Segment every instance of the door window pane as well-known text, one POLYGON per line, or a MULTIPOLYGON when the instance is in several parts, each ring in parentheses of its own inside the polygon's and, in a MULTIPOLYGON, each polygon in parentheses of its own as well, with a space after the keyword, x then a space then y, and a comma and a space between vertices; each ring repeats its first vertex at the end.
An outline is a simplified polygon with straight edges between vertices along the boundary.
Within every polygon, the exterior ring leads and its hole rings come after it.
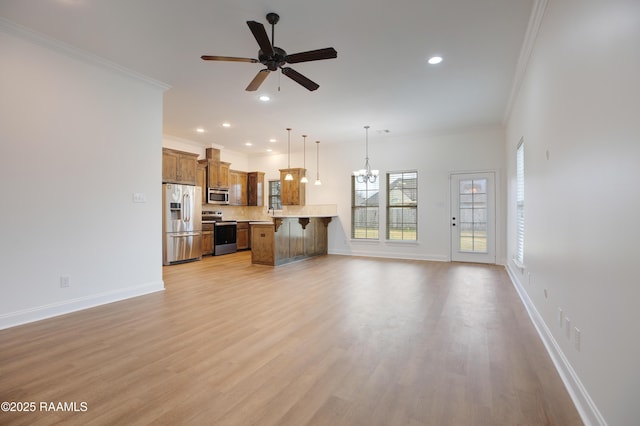
POLYGON ((488 184, 487 179, 471 179, 469 180, 461 180, 459 189, 460 193, 459 198, 459 239, 460 250, 466 252, 487 253, 487 188, 488 184))

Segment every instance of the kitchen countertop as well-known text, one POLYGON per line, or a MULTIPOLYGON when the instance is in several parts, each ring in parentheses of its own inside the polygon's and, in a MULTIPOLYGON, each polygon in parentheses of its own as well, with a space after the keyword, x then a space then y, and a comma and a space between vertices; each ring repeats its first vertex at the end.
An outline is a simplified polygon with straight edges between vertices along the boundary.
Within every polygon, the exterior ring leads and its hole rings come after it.
POLYGON ((284 215, 278 214, 270 217, 275 218, 306 218, 327 217, 337 217, 337 215, 325 214, 312 214, 308 215, 300 214, 294 214, 284 215))

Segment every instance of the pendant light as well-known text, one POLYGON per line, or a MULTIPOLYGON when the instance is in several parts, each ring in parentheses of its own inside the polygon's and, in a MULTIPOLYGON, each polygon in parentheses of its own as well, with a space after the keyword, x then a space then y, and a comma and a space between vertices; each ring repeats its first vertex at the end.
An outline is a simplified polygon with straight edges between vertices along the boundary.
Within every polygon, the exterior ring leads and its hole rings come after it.
MULTIPOLYGON (((290 128, 285 129, 288 131, 288 169, 290 169, 290 133, 292 129, 290 128)), ((292 181, 293 179, 293 177, 289 170, 287 170, 287 175, 286 173, 285 180, 288 181, 292 181)))
POLYGON ((301 183, 308 183, 308 180, 306 176, 306 139, 307 135, 302 135, 303 137, 303 175, 301 179, 300 180, 301 183))
POLYGON ((366 150, 365 165, 364 169, 353 171, 353 175, 359 183, 364 183, 366 182, 375 183, 379 174, 379 170, 372 170, 369 163, 368 150, 368 130, 371 126, 364 126, 366 133, 366 150))
POLYGON ((322 185, 322 184, 319 177, 319 147, 320 141, 316 141, 317 153, 317 174, 316 179, 314 185, 318 186, 322 185))

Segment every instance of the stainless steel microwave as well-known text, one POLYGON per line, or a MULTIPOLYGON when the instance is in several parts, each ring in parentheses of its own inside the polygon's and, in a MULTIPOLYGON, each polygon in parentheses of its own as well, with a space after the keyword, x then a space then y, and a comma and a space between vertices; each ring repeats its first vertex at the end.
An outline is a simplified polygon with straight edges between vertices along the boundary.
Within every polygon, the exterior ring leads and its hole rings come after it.
POLYGON ((207 192, 207 204, 228 205, 229 203, 229 190, 224 188, 209 188, 207 192))

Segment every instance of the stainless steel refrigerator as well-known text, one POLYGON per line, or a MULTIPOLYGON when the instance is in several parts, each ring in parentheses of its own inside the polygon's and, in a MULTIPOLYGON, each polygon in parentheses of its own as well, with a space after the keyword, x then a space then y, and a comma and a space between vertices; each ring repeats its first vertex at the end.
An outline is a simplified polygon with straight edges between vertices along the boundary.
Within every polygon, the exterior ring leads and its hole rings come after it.
POLYGON ((165 183, 163 187, 163 265, 201 259, 202 253, 201 243, 202 233, 201 217, 202 199, 202 191, 200 187, 195 186, 165 183))

